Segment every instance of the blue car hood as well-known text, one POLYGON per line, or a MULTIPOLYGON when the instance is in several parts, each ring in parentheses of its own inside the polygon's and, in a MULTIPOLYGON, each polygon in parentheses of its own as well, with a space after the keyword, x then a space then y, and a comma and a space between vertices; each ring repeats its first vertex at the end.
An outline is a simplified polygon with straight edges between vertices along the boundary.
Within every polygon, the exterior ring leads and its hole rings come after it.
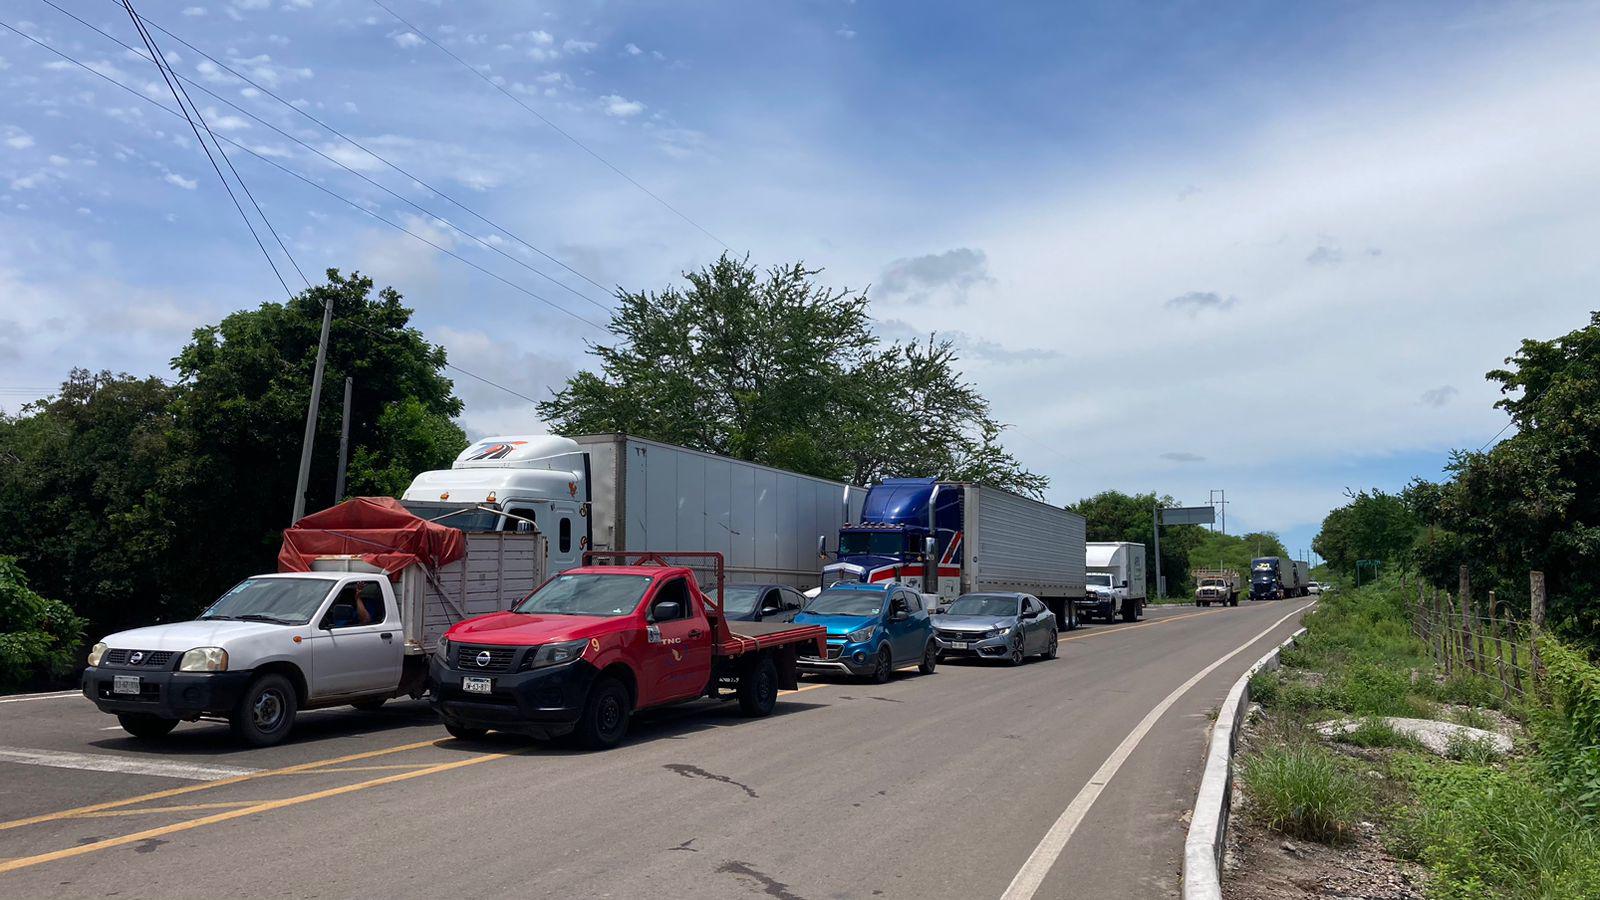
POLYGON ((819 625, 825 627, 829 636, 843 636, 876 623, 879 617, 875 615, 865 616, 856 616, 832 614, 821 614, 802 611, 793 620, 797 624, 819 625))

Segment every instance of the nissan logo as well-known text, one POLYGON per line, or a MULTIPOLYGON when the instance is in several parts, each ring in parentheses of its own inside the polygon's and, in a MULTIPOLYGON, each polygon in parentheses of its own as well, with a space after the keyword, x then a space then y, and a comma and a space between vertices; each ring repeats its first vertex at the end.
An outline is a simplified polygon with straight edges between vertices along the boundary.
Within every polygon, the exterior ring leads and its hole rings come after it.
POLYGON ((490 652, 485 650, 480 652, 475 658, 476 664, 480 667, 484 667, 488 666, 492 658, 490 652))
POLYGON ((144 653, 141 651, 135 651, 130 655, 129 660, 130 664, 136 665, 141 663, 144 658, 144 653))

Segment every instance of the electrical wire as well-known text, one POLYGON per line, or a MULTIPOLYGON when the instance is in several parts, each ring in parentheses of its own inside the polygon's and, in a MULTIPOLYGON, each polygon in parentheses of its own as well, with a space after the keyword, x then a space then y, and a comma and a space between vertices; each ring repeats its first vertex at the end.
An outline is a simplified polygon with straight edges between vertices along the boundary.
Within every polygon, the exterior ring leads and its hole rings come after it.
MULTIPOLYGON (((516 233, 492 220, 357 140, 228 65, 147 16, 140 16, 144 22, 276 102, 374 158, 389 168, 433 193, 477 220, 504 234, 512 240, 608 295, 610 290, 586 274, 517 235, 516 233)), ((87 23, 63 9, 51 0, 41 0, 48 5, 86 25, 87 23)), ((581 294, 577 295, 609 312, 608 308, 581 294)), ((571 291, 571 287, 555 281, 565 289, 571 291)), ((108 0, 119 5, 121 0, 108 0)), ((540 272, 543 277, 551 277, 540 272)))
POLYGON ((498 84, 436 40, 428 33, 402 17, 380 0, 371 0, 375 5, 448 56, 462 67, 528 112, 549 127, 707 237, 727 250, 733 249, 694 220, 632 177, 571 134, 498 84))
MULTIPOLYGON (((567 316, 608 334, 612 333, 608 327, 575 313, 492 271, 456 253, 289 168, 241 143, 223 135, 220 140, 364 214, 385 224, 499 282, 567 316)), ((10 31, 66 61, 173 116, 181 117, 181 113, 175 111, 156 100, 98 71, 67 53, 1 20, 0 26, 10 31)))
MULTIPOLYGON (((174 72, 175 77, 201 91, 208 96, 331 164, 343 170, 430 218, 446 226, 462 236, 501 256, 515 264, 549 281, 553 284, 605 312, 610 313, 611 309, 574 288, 479 236, 457 225, 440 214, 410 199, 294 135, 288 132, 193 79, 174 72)), ((48 5, 87 28, 133 53, 144 56, 143 52, 58 5, 52 0, 40 0, 48 5)), ((373 155, 435 194, 444 197, 442 193, 380 157, 373 155)), ((517 242, 550 258, 549 256, 500 226, 494 226, 517 242)), ((162 31, 192 49, 192 45, 162 29, 162 31)), ((148 24, 159 27, 156 23, 141 14, 141 18, 148 24)), ((580 273, 576 274, 603 290, 598 284, 580 273)), ((353 145, 361 148, 365 153, 373 152, 352 141, 353 145)), ((303 112, 291 104, 290 108, 298 112, 303 112)))

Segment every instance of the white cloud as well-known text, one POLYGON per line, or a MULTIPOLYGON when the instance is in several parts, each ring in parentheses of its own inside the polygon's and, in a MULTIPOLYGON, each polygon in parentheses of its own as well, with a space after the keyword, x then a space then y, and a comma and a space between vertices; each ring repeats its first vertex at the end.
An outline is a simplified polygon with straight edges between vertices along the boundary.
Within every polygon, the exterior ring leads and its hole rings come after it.
POLYGON ((1168 308, 1184 312, 1193 317, 1206 310, 1221 312, 1232 309, 1237 303, 1237 298, 1231 295, 1225 296, 1209 291, 1192 291, 1170 298, 1164 303, 1168 308))
POLYGON ((549 47, 553 45, 555 38, 549 33, 542 30, 536 30, 525 32, 518 35, 519 38, 538 47, 549 47))
POLYGON ((35 142, 33 137, 26 133, 15 133, 4 140, 5 145, 13 149, 20 150, 29 148, 33 146, 35 142))
POLYGON ((185 190, 195 190, 199 183, 193 179, 186 178, 176 173, 168 171, 163 177, 163 181, 185 190))
POLYGON ((641 55, 645 52, 634 43, 628 42, 624 48, 625 53, 631 56, 637 56, 641 55))
POLYGON ((424 39, 413 32, 407 31, 391 35, 391 38, 397 46, 407 49, 413 48, 421 46, 425 43, 424 39))
POLYGON ((627 118, 637 116, 647 108, 643 103, 627 99, 619 95, 612 94, 603 96, 600 99, 605 114, 612 117, 627 118))
POLYGON ((842 26, 834 32, 836 35, 847 40, 853 39, 857 36, 857 32, 847 26, 842 26))
POLYGON ((590 53, 598 47, 598 43, 573 39, 568 39, 563 44, 563 51, 570 53, 590 53))
POLYGON ((182 15, 190 17, 206 16, 208 12, 204 7, 198 6, 189 6, 182 9, 182 15))

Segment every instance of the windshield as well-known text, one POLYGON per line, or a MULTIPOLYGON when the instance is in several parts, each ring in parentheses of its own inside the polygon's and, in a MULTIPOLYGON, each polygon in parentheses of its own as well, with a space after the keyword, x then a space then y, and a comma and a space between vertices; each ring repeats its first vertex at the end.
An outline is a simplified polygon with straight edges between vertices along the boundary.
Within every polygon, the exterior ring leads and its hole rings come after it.
POLYGON ((859 616, 875 616, 882 610, 885 593, 881 591, 851 590, 828 589, 824 591, 804 607, 804 611, 810 613, 859 616))
POLYGON ((1206 579, 1202 581, 1202 586, 1207 587, 1220 587, 1225 586, 1225 582, 1218 579, 1206 579))
POLYGON ((1088 573, 1086 576, 1086 584, 1093 586, 1112 587, 1112 576, 1108 573, 1088 573))
POLYGON ((411 501, 402 501, 402 507, 415 516, 466 532, 491 532, 500 530, 503 517, 491 511, 480 509, 471 504, 411 501))
POLYGON ((954 601, 948 609, 948 614, 954 616, 985 616, 1004 617, 1018 615, 1018 597, 1002 595, 965 595, 954 601))
POLYGON ((247 578, 227 592, 198 617, 202 620, 227 619, 265 621, 296 625, 307 624, 336 582, 327 579, 307 578, 247 578))
POLYGON ((899 555, 904 548, 906 538, 902 532, 845 532, 840 534, 839 551, 842 555, 899 555))
POLYGON ((643 575, 582 574, 557 576, 516 605, 512 611, 527 614, 547 614, 601 616, 617 616, 632 613, 638 605, 652 579, 643 575))
POLYGON ((763 587, 759 585, 726 585, 723 590, 723 608, 725 613, 729 615, 740 615, 752 612, 758 599, 763 594, 763 587))

